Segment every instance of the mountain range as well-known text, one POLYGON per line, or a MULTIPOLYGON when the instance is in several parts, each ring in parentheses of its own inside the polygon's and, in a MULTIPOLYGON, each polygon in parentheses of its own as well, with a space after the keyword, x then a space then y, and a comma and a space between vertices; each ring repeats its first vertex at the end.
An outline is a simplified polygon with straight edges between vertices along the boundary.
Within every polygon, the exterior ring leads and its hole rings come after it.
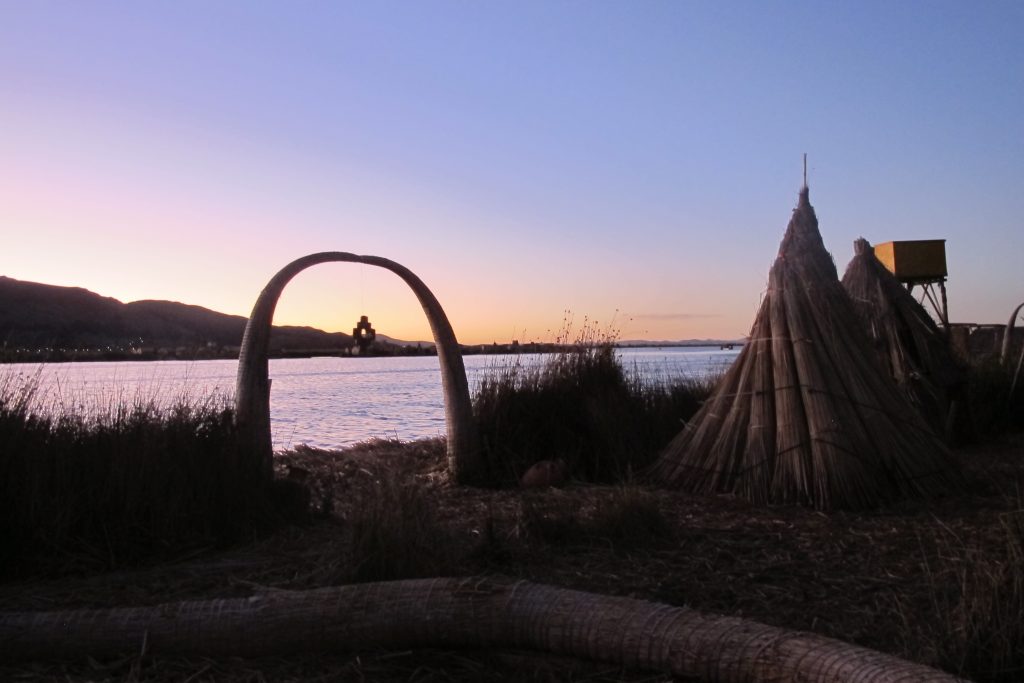
MULTIPOLYGON (((38 354, 46 350, 90 350, 128 353, 130 349, 213 349, 221 356, 237 353, 248 319, 242 316, 224 314, 199 306, 163 300, 144 300, 125 303, 81 288, 49 285, 0 276, 0 351, 22 349, 38 354)), ((336 350, 351 347, 351 335, 338 332, 331 333, 307 326, 273 326, 270 344, 272 353, 336 350)), ((676 346, 742 344, 741 340, 702 340, 660 341, 630 340, 618 342, 620 346, 676 346)), ((433 342, 402 341, 377 333, 377 342, 396 351, 433 348, 433 342)), ((464 347, 465 352, 481 352, 485 347, 464 347)), ((515 344, 500 347, 516 350, 515 344)))
MULTIPOLYGON (((0 276, 0 348, 81 348, 98 349, 111 348, 239 347, 247 320, 244 316, 224 314, 198 306, 163 300, 144 300, 127 303, 80 288, 41 284, 0 276)), ((311 327, 274 326, 271 337, 271 349, 327 349, 351 345, 351 335, 325 332, 311 327)), ((383 335, 378 335, 379 340, 402 344, 383 335)))

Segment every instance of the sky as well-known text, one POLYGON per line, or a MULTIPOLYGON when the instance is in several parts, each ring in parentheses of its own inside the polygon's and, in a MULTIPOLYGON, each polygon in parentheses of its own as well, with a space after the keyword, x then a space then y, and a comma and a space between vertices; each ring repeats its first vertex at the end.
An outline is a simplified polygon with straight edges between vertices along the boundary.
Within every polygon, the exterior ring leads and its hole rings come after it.
MULTIPOLYGON (((246 316, 269 278, 292 259, 323 250, 383 256, 409 267, 434 291, 462 343, 551 340, 559 335, 568 310, 574 334, 587 322, 626 339, 740 338, 748 333, 802 181, 802 154, 808 154, 808 178, 823 237, 841 274, 859 236, 872 241, 946 239, 950 319, 956 322, 1004 323, 1024 291, 1024 2, 1009 1, 642 1, 200 2, 0 2, 0 276, 79 287, 124 301, 165 298, 246 316)), ((417 299, 397 277, 382 269, 353 264, 323 264, 297 275, 280 300, 274 322, 348 331, 366 314, 379 332, 410 341, 431 338, 417 299)))

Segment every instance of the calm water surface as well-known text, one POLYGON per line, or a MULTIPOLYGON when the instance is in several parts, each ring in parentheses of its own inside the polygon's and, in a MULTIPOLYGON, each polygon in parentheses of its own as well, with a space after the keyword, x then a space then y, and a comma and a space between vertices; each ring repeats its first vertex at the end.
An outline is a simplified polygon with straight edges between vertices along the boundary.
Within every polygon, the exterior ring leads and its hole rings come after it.
MULTIPOLYGON (((326 358, 270 360, 271 410, 275 449, 303 444, 334 449, 372 438, 414 439, 444 435, 445 427, 439 365, 437 357, 412 357, 404 358, 326 358)), ((74 410, 80 412, 103 412, 120 403, 151 400, 168 404, 180 397, 218 396, 228 399, 233 395, 237 360, 194 361, 64 363, 39 367, 7 366, 25 374, 40 373, 39 400, 53 410, 74 410)), ((739 353, 711 347, 620 349, 623 366, 651 382, 685 376, 699 377, 726 369, 739 353)), ((507 364, 539 362, 544 356, 465 356, 471 392, 483 374, 507 364)))

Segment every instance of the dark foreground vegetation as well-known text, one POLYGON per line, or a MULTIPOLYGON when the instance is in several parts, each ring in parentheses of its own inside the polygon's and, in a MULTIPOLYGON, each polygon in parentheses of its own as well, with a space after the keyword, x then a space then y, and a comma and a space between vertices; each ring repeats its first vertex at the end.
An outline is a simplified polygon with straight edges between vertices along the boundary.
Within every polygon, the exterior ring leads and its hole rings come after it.
MULTIPOLYGON (((824 634, 958 672, 980 683, 1024 680, 1024 404, 1006 368, 990 363, 973 370, 970 409, 980 441, 955 451, 967 481, 963 490, 942 500, 911 501, 866 512, 824 514, 793 506, 757 507, 730 497, 696 497, 641 486, 633 479, 711 388, 682 380, 644 388, 603 344, 583 344, 536 367, 516 367, 482 382, 475 405, 486 449, 499 468, 491 489, 455 487, 445 475, 443 441, 370 442, 339 453, 301 448, 277 456, 278 476, 291 484, 270 496, 249 480, 235 444, 230 412, 222 404, 191 401, 165 409, 146 405, 111 410, 105 418, 41 417, 31 412, 31 397, 9 379, 0 392, 0 476, 5 582, 0 584, 0 610, 36 610, 157 603, 398 578, 495 573, 601 593, 635 596, 824 634), (531 463, 550 456, 567 459, 572 480, 564 489, 521 491, 512 484, 531 463), (284 523, 280 512, 297 500, 310 508, 302 523, 284 523)), ((119 660, 0 666, 0 680, 239 680, 662 680, 599 665, 523 652, 432 651, 351 653, 261 660, 166 659, 133 652, 119 660)))
POLYGON ((714 387, 717 377, 664 377, 657 381, 645 381, 619 363, 613 343, 594 341, 593 335, 585 335, 574 345, 552 354, 539 364, 516 363, 499 367, 482 379, 474 395, 474 409, 483 448, 492 472, 494 485, 514 484, 527 468, 540 459, 563 459, 570 471, 585 481, 606 483, 626 481, 652 463, 659 451, 695 412, 714 387))
POLYGON ((11 373, 0 380, 0 542, 7 559, 0 567, 0 575, 31 571, 69 556, 98 568, 119 566, 144 559, 171 557, 192 550, 237 540, 264 526, 271 517, 267 499, 240 452, 231 409, 222 400, 182 398, 168 407, 145 401, 111 407, 106 412, 88 417, 63 410, 40 412, 34 401, 36 386, 32 378, 11 373))

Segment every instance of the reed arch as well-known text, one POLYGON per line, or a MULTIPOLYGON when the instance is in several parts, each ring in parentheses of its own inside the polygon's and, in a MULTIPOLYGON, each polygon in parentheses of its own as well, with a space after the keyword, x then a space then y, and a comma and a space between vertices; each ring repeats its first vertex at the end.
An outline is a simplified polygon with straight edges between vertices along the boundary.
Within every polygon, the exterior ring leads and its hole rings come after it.
POLYGON ((1016 307, 1011 315, 1004 331, 1000 357, 1003 364, 1007 364, 1009 361, 1010 352, 1012 344, 1012 339, 1016 320, 1024 305, 1024 301, 1016 307))
POLYGON ((415 293, 428 319, 436 345, 440 365, 445 406, 448 463, 452 476, 461 483, 474 481, 482 475, 479 448, 465 369, 459 345, 452 328, 439 302, 426 285, 409 269, 393 261, 381 257, 340 252, 319 252, 294 260, 283 268, 270 280, 257 299, 245 329, 239 357, 235 401, 235 420, 244 441, 251 450, 261 476, 268 481, 273 478, 273 458, 270 416, 270 382, 268 374, 268 350, 274 311, 285 286, 300 272, 315 265, 331 262, 357 263, 381 267, 398 275, 415 293))

